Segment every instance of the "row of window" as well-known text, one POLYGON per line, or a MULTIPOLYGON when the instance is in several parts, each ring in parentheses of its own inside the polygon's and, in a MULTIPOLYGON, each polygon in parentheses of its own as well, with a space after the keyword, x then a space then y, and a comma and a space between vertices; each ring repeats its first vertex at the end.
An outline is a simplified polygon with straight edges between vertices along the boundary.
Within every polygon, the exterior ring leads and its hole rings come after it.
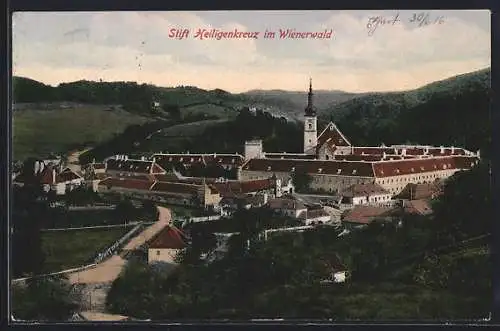
POLYGON ((388 178, 390 179, 380 181, 380 184, 386 184, 402 182, 409 182, 422 181, 426 182, 431 180, 450 176, 452 175, 454 171, 449 171, 438 174, 434 173, 433 174, 410 177, 394 178, 388 178))

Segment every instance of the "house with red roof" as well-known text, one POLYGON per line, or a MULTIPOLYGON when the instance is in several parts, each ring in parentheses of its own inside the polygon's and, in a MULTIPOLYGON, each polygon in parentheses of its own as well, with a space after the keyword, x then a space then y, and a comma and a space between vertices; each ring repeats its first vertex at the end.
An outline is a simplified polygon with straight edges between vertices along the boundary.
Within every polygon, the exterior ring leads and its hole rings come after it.
POLYGON ((121 177, 151 175, 160 175, 165 174, 168 172, 154 161, 149 161, 144 158, 140 160, 130 159, 126 156, 119 156, 116 158, 110 158, 105 161, 105 172, 110 176, 117 177, 121 177))
POLYGON ((347 230, 351 230, 357 228, 361 228, 365 227, 369 224, 376 220, 386 222, 391 222, 393 219, 393 207, 371 206, 357 206, 352 209, 347 211, 342 217, 342 224, 347 230))
POLYGON ((352 185, 344 190, 341 194, 341 204, 348 207, 359 205, 387 205, 391 204, 392 200, 391 194, 386 190, 378 184, 369 183, 367 184, 356 184, 352 185))
POLYGON ((120 194, 141 199, 145 199, 177 205, 206 208, 211 206, 217 208, 222 198, 216 188, 210 184, 191 184, 179 182, 168 182, 158 181, 156 176, 147 176, 111 177, 104 179, 98 183, 98 192, 104 194, 120 194))
POLYGON ((287 216, 298 219, 299 218, 305 218, 305 214, 307 211, 307 207, 300 201, 290 198, 276 198, 268 201, 266 205, 267 207, 277 213, 282 215, 287 216))
POLYGON ((167 225, 147 244, 148 248, 148 262, 149 264, 161 262, 166 263, 175 263, 175 257, 180 251, 188 246, 188 239, 185 233, 173 225, 167 225))
POLYGON ((59 172, 59 167, 53 166, 46 166, 37 178, 38 183, 42 186, 42 189, 46 192, 52 191, 59 195, 63 195, 72 190, 82 185, 84 181, 84 177, 79 174, 68 168, 66 168, 59 172))

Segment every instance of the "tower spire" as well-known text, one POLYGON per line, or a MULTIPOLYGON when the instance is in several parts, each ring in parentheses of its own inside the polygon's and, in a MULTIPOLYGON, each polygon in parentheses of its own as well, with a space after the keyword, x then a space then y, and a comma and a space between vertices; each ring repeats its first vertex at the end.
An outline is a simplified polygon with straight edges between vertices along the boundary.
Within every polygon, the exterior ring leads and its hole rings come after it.
POLYGON ((316 114, 313 104, 313 99, 312 82, 312 78, 310 78, 310 83, 308 97, 308 102, 305 111, 306 116, 315 116, 315 112, 316 114))

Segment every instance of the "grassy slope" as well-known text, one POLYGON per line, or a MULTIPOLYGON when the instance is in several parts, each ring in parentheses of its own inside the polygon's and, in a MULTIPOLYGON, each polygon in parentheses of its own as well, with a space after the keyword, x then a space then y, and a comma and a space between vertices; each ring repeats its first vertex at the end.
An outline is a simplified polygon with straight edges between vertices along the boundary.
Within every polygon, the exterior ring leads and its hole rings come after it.
POLYGON ((120 133, 129 125, 144 123, 148 118, 122 111, 105 111, 105 106, 90 106, 58 110, 50 110, 28 109, 14 112, 13 121, 13 159, 23 159, 30 156, 43 156, 51 152, 64 152, 76 145, 86 143, 92 144, 101 142, 110 138, 115 134, 120 133))
POLYGON ((105 249, 130 230, 127 226, 119 228, 95 229, 47 232, 42 232, 42 245, 45 256, 45 270, 49 273, 80 266, 90 262, 101 250, 105 249))

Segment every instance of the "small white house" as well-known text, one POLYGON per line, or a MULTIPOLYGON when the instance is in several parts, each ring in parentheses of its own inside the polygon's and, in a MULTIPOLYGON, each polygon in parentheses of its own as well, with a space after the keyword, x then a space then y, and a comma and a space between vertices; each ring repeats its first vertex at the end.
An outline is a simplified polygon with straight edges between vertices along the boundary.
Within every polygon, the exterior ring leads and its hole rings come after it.
POLYGON ((172 225, 168 225, 155 236, 150 242, 148 246, 148 264, 160 262, 169 263, 175 263, 174 259, 178 252, 185 248, 187 245, 186 241, 186 237, 182 231, 172 225))
POLYGON ((377 184, 354 184, 343 191, 341 194, 342 197, 341 204, 346 205, 350 205, 354 206, 361 205, 387 205, 391 203, 392 194, 377 184))
POLYGON ((46 167, 42 173, 40 179, 40 183, 42 187, 45 192, 54 191, 59 195, 63 195, 72 190, 82 185, 85 179, 80 175, 68 168, 64 169, 64 170, 58 174, 56 168, 52 167, 46 167))
POLYGON ((324 259, 325 265, 331 270, 329 278, 323 280, 322 283, 342 283, 346 282, 348 276, 348 272, 347 268, 341 261, 337 254, 324 259))
POLYGON ((323 208, 319 209, 316 209, 308 210, 302 214, 302 215, 305 225, 314 225, 327 224, 331 222, 331 215, 326 212, 323 208))
POLYGON ((280 214, 294 218, 299 219, 307 210, 306 206, 302 202, 289 198, 276 198, 268 201, 267 206, 272 210, 280 214))

